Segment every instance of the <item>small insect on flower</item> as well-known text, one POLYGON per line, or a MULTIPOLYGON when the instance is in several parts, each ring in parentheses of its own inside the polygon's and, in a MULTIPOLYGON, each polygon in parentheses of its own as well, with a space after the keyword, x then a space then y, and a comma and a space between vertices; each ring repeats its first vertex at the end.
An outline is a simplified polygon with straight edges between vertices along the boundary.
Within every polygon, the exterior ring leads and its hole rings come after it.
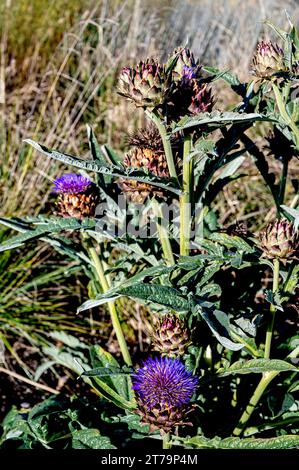
POLYGON ((167 432, 175 426, 191 423, 184 423, 184 418, 191 409, 187 407, 198 385, 198 378, 185 368, 184 364, 178 359, 174 359, 163 357, 154 359, 150 358, 145 361, 142 366, 132 377, 133 388, 136 392, 138 407, 137 413, 142 416, 142 423, 150 425, 151 430, 159 429, 167 432))
POLYGON ((78 218, 91 217, 95 216, 95 210, 99 199, 96 185, 85 176, 69 173, 71 174, 65 174, 54 181, 54 192, 58 194, 58 198, 56 203, 59 215, 63 217, 74 217, 78 218))

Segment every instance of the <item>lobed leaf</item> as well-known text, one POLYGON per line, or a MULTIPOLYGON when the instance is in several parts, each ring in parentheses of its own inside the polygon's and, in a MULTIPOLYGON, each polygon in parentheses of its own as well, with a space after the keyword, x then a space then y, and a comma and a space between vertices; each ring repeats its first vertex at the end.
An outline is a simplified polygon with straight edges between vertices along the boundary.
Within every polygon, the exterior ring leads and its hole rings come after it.
POLYGON ((172 132, 176 133, 186 129, 189 129, 193 127, 209 126, 215 129, 220 128, 224 126, 232 124, 236 124, 253 123, 257 121, 268 121, 277 122, 274 118, 264 115, 257 113, 249 113, 225 112, 214 111, 210 113, 201 113, 198 115, 190 117, 184 117, 177 123, 175 125, 172 132))
POLYGON ((270 438, 246 438, 230 437, 223 439, 216 437, 212 439, 209 439, 202 436, 197 436, 190 438, 180 438, 179 441, 183 441, 184 444, 195 448, 206 448, 229 449, 286 449, 297 448, 299 445, 299 435, 282 435, 282 436, 270 438))
POLYGON ((67 165, 70 165, 84 170, 118 178, 120 177, 125 179, 129 179, 138 181, 162 188, 171 192, 177 195, 180 195, 181 191, 173 186, 172 185, 172 180, 164 177, 159 177, 141 168, 140 169, 132 168, 126 171, 126 170, 115 165, 108 166, 104 166, 93 160, 85 160, 68 154, 64 154, 55 150, 50 150, 45 146, 30 139, 24 141, 46 156, 62 162, 67 165))
POLYGON ((110 438, 105 436, 101 436, 99 429, 80 429, 82 430, 73 431, 72 436, 72 448, 77 449, 116 449, 116 447, 111 444, 110 438))
POLYGON ((121 287, 112 289, 104 294, 96 296, 96 299, 86 301, 79 307, 78 312, 80 312, 95 307, 123 296, 131 297, 140 301, 155 303, 168 308, 181 312, 190 310, 190 305, 189 300, 184 297, 179 291, 171 287, 156 284, 143 283, 139 284, 136 284, 121 288, 121 287))
POLYGON ((292 364, 286 361, 278 359, 264 359, 252 359, 245 362, 242 360, 236 362, 226 369, 220 369, 217 375, 223 377, 228 376, 234 374, 246 374, 255 373, 278 372, 299 372, 299 368, 292 364))
POLYGON ((225 312, 219 310, 210 302, 202 301, 198 300, 197 306, 193 307, 193 311, 195 314, 199 313, 203 319, 207 324, 218 341, 226 348, 233 351, 237 351, 243 348, 245 344, 237 343, 231 340, 230 333, 231 328, 228 316, 225 312))

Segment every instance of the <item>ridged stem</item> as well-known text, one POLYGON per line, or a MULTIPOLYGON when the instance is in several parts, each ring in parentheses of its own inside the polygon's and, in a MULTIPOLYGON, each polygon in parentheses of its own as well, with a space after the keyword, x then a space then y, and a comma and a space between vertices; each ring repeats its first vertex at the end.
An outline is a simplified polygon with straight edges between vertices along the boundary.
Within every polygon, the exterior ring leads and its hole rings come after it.
POLYGON ((193 160, 189 159, 191 147, 191 135, 187 135, 184 139, 183 166, 183 192, 180 198, 180 256, 189 256, 190 244, 191 222, 191 204, 192 192, 193 170, 193 160))
MULTIPOLYGON (((108 307, 112 323, 120 348, 124 361, 127 365, 131 366, 132 362, 125 338, 122 329, 118 316, 117 310, 114 302, 108 302, 108 307)), ((99 281, 103 291, 105 293, 110 287, 104 271, 103 265, 88 235, 84 234, 84 237, 87 242, 87 250, 93 263, 99 281)))
POLYGON ((248 421, 260 399, 269 383, 274 379, 279 372, 269 372, 264 374, 263 374, 262 378, 259 383, 246 408, 242 415, 236 428, 234 429, 233 434, 235 436, 239 436, 243 431, 248 421))
POLYGON ((288 113, 284 103, 283 98, 277 85, 273 82, 272 81, 272 86, 275 97, 276 102, 279 112, 281 116, 285 122, 290 128, 294 134, 296 139, 296 147, 299 148, 299 130, 296 124, 288 113))
MULTIPOLYGON (((244 430, 248 421, 252 414, 256 406, 259 402, 265 390, 270 383, 279 373, 279 371, 274 371, 270 372, 267 372, 263 374, 261 379, 252 396, 236 427, 233 432, 233 436, 239 436, 244 430)), ((299 354, 299 345, 287 356, 287 359, 296 358, 299 354)))
POLYGON ((163 441, 162 448, 165 449, 171 449, 172 445, 171 444, 171 436, 169 432, 163 435, 163 441))
MULTIPOLYGON (((275 306, 272 303, 270 306, 270 313, 271 317, 267 328, 265 346, 264 358, 269 359, 270 357, 271 345, 274 327, 276 310, 275 306)), ((274 259, 273 278, 273 284, 272 289, 273 295, 275 294, 278 289, 279 285, 279 270, 280 268, 279 259, 274 259)))
POLYGON ((154 111, 152 112, 148 110, 145 111, 146 114, 156 126, 157 127, 161 137, 169 171, 170 177, 174 178, 177 182, 178 179, 174 161, 172 149, 170 139, 167 135, 167 132, 165 127, 160 118, 154 111))
POLYGON ((157 219, 157 229, 162 248, 164 257, 167 265, 171 266, 175 264, 175 262, 171 245, 168 234, 167 228, 165 228, 161 222, 163 218, 163 216, 159 202, 154 199, 152 199, 152 207, 155 215, 157 219))

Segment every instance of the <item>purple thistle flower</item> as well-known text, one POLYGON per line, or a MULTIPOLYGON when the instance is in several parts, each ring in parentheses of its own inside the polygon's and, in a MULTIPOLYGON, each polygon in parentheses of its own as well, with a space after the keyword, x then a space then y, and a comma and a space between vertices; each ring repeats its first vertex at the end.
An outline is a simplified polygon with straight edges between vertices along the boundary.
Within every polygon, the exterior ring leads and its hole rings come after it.
POLYGON ((184 65, 182 71, 182 78, 186 80, 191 80, 195 78, 197 78, 198 72, 198 68, 197 66, 193 67, 192 66, 190 67, 186 65, 184 65))
POLYGON ((164 357, 158 358, 150 358, 145 361, 140 369, 132 376, 133 388, 141 401, 150 409, 158 405, 165 407, 180 407, 186 404, 190 401, 195 390, 198 384, 198 378, 185 368, 184 364, 178 359, 173 359, 164 357))
POLYGON ((54 186, 55 186, 54 190, 56 193, 71 194, 76 194, 83 193, 93 184, 91 180, 84 176, 70 173, 71 174, 66 174, 54 180, 54 186))

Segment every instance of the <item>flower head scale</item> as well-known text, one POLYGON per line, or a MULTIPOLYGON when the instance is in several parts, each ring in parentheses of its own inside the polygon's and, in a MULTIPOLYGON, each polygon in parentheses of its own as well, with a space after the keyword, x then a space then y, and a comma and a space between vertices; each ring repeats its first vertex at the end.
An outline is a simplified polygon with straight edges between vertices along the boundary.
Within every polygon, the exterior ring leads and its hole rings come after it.
POLYGON ((150 409, 160 405, 163 407, 181 407, 185 405, 190 401, 195 390, 198 384, 198 378, 193 376, 191 372, 187 371, 183 363, 178 359, 173 359, 164 357, 158 358, 150 358, 145 361, 140 369, 132 376, 133 388, 141 401, 150 409))
POLYGON ((84 176, 71 173, 65 174, 58 178, 54 180, 54 187, 55 185, 54 191, 57 193, 70 194, 74 194, 83 193, 93 184, 91 180, 84 176))

